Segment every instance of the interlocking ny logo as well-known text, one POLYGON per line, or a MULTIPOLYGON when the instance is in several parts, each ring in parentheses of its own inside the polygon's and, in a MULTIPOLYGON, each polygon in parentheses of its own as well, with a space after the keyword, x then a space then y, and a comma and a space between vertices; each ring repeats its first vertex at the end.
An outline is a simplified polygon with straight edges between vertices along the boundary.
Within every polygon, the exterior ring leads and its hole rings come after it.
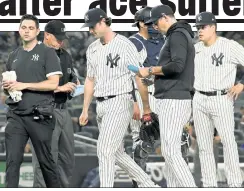
POLYGON ((89 20, 89 16, 87 15, 86 14, 84 20, 85 18, 85 22, 88 22, 89 20))
POLYGON ((199 20, 197 21, 201 21, 202 20, 202 16, 200 14, 197 19, 199 20))
POLYGON ((224 57, 223 53, 220 53, 219 57, 217 57, 215 53, 212 55, 212 64, 217 66, 222 65, 222 61, 224 57))
POLYGON ((107 57, 107 64, 106 65, 108 66, 110 62, 110 68, 114 68, 114 66, 117 67, 117 63, 120 58, 121 57, 117 54, 114 58, 112 58, 112 54, 110 53, 107 57))
POLYGON ((34 54, 33 56, 32 54, 32 59, 30 60, 34 61, 38 61, 39 57, 39 55, 38 54, 34 54))

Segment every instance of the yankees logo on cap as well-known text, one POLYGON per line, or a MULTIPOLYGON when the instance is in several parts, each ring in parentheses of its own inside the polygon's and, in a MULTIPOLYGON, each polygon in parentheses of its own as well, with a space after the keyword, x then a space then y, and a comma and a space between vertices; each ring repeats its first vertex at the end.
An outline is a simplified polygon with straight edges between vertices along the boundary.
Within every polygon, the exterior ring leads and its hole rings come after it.
POLYGON ((103 19, 101 18, 107 18, 107 14, 101 9, 99 8, 93 8, 86 12, 84 17, 85 23, 81 28, 88 27, 93 27, 99 22, 103 19))
POLYGON ((84 18, 86 23, 87 22, 89 21, 89 16, 87 15, 86 14, 84 18))
POLYGON ((197 19, 199 20, 197 21, 201 21, 202 19, 201 15, 199 15, 197 19))
POLYGON ((196 25, 194 26, 206 25, 211 24, 215 24, 217 23, 215 17, 213 13, 209 12, 203 12, 199 13, 196 17, 196 25))

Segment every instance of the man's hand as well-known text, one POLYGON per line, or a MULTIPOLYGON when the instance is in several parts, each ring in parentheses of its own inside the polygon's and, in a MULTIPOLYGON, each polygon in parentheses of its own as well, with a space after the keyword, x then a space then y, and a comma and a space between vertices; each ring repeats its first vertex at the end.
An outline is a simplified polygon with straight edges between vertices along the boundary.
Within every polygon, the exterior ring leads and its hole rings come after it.
POLYGON ((30 153, 31 151, 31 147, 29 143, 27 143, 24 150, 25 153, 30 153))
POLYGON ((11 84, 15 82, 16 81, 2 81, 2 88, 5 90, 9 90, 11 84))
POLYGON ((243 91, 244 85, 240 83, 238 83, 238 84, 234 86, 230 89, 228 91, 229 96, 235 99, 236 100, 241 92, 243 91))
POLYGON ((80 116, 79 119, 79 123, 81 126, 85 126, 88 122, 88 112, 85 112, 83 111, 80 116))
POLYGON ((76 87, 76 84, 71 82, 67 82, 69 83, 64 84, 66 85, 60 86, 54 91, 55 93, 60 92, 65 92, 70 93, 74 91, 76 87))
POLYGON ((140 120, 140 110, 137 102, 134 102, 134 110, 133 119, 136 120, 140 120))
POLYGON ((214 139, 214 143, 216 144, 221 142, 221 140, 220 136, 215 136, 214 139))
POLYGON ((145 78, 151 75, 149 73, 149 68, 147 67, 143 67, 145 68, 140 68, 138 74, 138 76, 142 78, 145 78))
POLYGON ((28 88, 28 84, 26 83, 19 82, 15 81, 16 82, 11 82, 9 86, 9 91, 21 91, 28 88))

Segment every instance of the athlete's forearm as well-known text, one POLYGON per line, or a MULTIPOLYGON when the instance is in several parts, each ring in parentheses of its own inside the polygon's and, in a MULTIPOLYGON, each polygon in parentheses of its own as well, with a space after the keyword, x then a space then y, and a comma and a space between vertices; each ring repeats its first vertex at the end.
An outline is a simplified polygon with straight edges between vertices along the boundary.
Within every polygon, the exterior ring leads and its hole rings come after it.
POLYGON ((88 112, 89 107, 93 97, 94 91, 94 78, 86 77, 85 83, 84 86, 84 98, 83 107, 83 111, 88 112))
POLYGON ((157 67, 152 67, 152 74, 155 75, 164 75, 163 71, 161 66, 155 66, 157 67))
POLYGON ((58 76, 54 76, 50 77, 50 79, 37 83, 27 83, 26 88, 26 89, 34 91, 55 91, 53 90, 57 89, 59 82, 59 76, 57 75, 58 76))
POLYGON ((141 80, 137 75, 136 77, 136 81, 140 95, 142 100, 143 106, 144 115, 145 113, 149 113, 150 111, 149 101, 148 92, 148 87, 143 84, 141 80))

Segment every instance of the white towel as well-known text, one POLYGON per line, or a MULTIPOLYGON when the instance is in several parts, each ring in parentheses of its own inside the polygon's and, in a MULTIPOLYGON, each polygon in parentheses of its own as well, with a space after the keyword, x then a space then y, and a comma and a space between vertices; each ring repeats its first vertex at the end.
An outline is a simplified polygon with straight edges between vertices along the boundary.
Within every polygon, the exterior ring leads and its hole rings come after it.
MULTIPOLYGON (((16 71, 7 71, 3 73, 2 72, 3 80, 6 81, 15 81, 17 80, 17 76, 15 72, 16 71)), ((10 95, 14 102, 20 102, 18 101, 22 100, 22 92, 20 91, 8 91, 9 95, 10 95)))

